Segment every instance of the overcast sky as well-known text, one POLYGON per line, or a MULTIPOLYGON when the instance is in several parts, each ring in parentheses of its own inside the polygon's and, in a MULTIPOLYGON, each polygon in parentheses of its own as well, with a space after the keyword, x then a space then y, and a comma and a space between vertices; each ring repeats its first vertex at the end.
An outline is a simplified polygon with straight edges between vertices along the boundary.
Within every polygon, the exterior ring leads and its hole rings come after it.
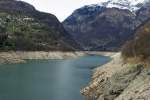
POLYGON ((35 8, 41 11, 42 11, 54 14, 55 15, 56 15, 59 20, 62 21, 68 16, 76 9, 88 4, 92 4, 97 3, 101 0, 21 0, 27 2, 35 6, 35 8))

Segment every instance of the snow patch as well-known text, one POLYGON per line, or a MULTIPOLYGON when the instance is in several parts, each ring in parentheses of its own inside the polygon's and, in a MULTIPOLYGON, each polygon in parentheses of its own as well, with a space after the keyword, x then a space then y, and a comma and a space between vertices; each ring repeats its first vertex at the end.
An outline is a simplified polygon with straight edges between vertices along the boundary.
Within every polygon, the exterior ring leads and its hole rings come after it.
POLYGON ((113 8, 113 7, 121 9, 129 9, 131 11, 135 11, 139 9, 140 9, 141 6, 138 5, 143 4, 147 1, 149 0, 100 0, 100 3, 98 4, 87 5, 90 7, 103 6, 107 8, 113 8))

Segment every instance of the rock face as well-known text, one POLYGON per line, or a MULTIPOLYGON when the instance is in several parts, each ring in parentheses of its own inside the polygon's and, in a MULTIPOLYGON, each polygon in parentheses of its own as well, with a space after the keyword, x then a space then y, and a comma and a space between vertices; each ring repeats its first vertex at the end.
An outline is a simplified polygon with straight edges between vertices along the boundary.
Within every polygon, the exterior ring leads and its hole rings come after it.
POLYGON ((115 8, 111 8, 97 7, 96 9, 92 7, 90 8, 85 6, 84 8, 79 9, 72 14, 69 18, 65 20, 63 24, 64 24, 65 29, 79 42, 81 46, 83 46, 85 50, 115 50, 119 48, 127 39, 135 28, 138 23, 136 20, 136 16, 131 12, 128 10, 119 9, 115 8))
POLYGON ((150 88, 149 90, 150 84, 149 85, 150 79, 150 74, 149 76, 150 69, 141 64, 123 64, 120 58, 120 54, 116 54, 111 62, 97 69, 96 70, 93 76, 93 81, 85 88, 81 90, 81 92, 85 97, 86 95, 86 100, 149 100, 150 98, 150 88))
MULTIPOLYGON (((138 9, 133 11, 130 9, 129 8, 131 7, 126 7, 126 9, 123 9, 124 7, 121 9, 119 6, 117 9, 117 6, 107 7, 108 4, 104 6, 105 5, 97 5, 85 6, 77 10, 63 22, 63 24, 65 28, 75 39, 75 40, 79 42, 82 47, 83 45, 84 50, 109 50, 113 51, 115 50, 119 50, 122 45, 130 38, 128 37, 132 37, 133 35, 134 30, 142 23, 149 18, 150 8, 150 4, 147 2, 148 3, 144 4, 139 3, 138 9)), ((109 4, 111 3, 113 2, 109 2, 109 4)), ((126 5, 125 3, 124 6, 126 5)))
POLYGON ((22 1, 10 0, 0 0, 0 47, 1 50, 72 50, 77 47, 78 49, 78 46, 72 38, 64 29, 62 25, 57 19, 54 15, 37 11, 33 6, 29 4, 22 1))

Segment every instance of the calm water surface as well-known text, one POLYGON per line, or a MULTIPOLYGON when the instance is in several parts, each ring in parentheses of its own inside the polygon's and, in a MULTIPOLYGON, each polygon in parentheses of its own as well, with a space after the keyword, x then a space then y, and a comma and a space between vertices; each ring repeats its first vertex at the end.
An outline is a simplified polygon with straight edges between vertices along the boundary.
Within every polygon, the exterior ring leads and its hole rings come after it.
POLYGON ((84 100, 84 99, 80 94, 80 88, 81 88, 87 85, 90 80, 91 74, 92 74, 92 70, 91 69, 97 67, 95 66, 101 65, 109 61, 111 59, 106 57, 100 56, 85 56, 76 59, 66 60, 48 60, 28 61, 28 63, 22 64, 2 65, 0 67, 0 100, 84 100))

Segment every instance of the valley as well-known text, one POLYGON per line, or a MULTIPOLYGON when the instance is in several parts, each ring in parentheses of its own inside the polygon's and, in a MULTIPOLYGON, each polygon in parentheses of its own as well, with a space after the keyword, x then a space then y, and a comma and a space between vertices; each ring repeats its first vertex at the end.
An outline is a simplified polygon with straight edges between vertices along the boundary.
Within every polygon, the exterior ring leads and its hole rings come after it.
MULTIPOLYGON (((149 90, 150 76, 150 68, 149 70, 150 62, 150 0, 103 0, 96 4, 85 5, 79 8, 76 8, 64 21, 60 22, 60 19, 50 12, 49 13, 38 10, 31 4, 26 2, 26 0, 0 0, 0 80, 0 99, 3 100, 85 100, 149 100, 150 98, 149 90)), ((48 8, 54 8, 52 4, 48 8)), ((43 1, 39 1, 41 5, 43 1)), ((46 8, 46 4, 42 7, 46 8)), ((54 7, 62 7, 58 5, 54 7)))

